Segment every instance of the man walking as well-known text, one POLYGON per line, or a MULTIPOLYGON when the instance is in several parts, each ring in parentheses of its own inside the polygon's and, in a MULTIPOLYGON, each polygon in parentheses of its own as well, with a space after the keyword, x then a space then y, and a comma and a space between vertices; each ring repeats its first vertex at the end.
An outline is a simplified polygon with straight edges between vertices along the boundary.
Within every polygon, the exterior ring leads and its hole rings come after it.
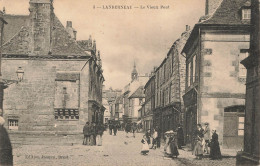
POLYGON ((93 121, 91 124, 90 131, 91 135, 90 136, 90 144, 91 146, 96 145, 96 125, 93 121))
POLYGON ((99 123, 96 128, 97 128, 96 143, 97 146, 102 146, 102 137, 104 130, 104 126, 100 123, 99 123))
POLYGON ((137 129, 137 127, 136 123, 133 123, 132 126, 133 137, 135 138, 135 133, 137 129))
POLYGON ((90 127, 89 122, 86 122, 85 127, 84 125, 83 132, 84 136, 83 145, 89 145, 90 143, 90 127))

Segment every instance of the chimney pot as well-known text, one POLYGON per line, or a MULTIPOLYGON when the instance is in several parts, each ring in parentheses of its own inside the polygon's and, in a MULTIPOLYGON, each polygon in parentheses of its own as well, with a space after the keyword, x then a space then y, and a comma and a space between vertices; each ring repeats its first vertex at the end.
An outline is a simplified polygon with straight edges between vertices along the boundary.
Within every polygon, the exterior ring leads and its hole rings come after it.
POLYGON ((72 28, 72 21, 67 21, 67 26, 65 27, 69 28, 68 27, 72 28))

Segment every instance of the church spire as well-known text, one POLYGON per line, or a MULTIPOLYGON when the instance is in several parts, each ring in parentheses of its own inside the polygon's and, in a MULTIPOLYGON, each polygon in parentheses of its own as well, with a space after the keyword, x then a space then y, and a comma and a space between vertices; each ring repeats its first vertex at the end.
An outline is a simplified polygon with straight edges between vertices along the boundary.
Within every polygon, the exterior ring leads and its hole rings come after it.
POLYGON ((137 70, 136 69, 136 63, 134 60, 134 67, 131 75, 132 81, 137 80, 138 74, 137 70))

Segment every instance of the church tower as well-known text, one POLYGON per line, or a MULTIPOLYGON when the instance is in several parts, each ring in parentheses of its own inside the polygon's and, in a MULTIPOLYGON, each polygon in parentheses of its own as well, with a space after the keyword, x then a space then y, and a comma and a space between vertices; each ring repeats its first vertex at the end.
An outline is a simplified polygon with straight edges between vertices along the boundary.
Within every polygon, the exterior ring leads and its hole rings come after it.
POLYGON ((138 73, 136 69, 136 63, 134 61, 134 68, 131 75, 132 81, 132 83, 135 79, 136 81, 138 77, 138 73))

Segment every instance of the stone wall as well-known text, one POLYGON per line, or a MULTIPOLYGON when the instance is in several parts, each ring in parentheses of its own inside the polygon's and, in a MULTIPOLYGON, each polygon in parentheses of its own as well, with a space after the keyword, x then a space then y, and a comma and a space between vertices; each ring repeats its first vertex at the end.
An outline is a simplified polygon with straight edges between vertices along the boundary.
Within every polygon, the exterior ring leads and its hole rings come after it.
POLYGON ((12 84, 5 90, 4 103, 4 117, 7 121, 8 117, 13 116, 17 117, 19 122, 19 131, 55 131, 59 132, 64 131, 82 131, 82 128, 88 118, 88 109, 87 105, 89 88, 89 69, 87 65, 83 68, 87 60, 71 60, 37 59, 17 59, 5 58, 3 61, 3 78, 11 80, 17 80, 16 71, 18 67, 22 67, 24 70, 24 77, 22 81, 17 84, 12 84), (80 73, 79 87, 79 120, 57 120, 54 116, 54 110, 55 90, 57 82, 55 80, 57 77, 57 72, 62 72, 69 72, 76 71, 80 73))

